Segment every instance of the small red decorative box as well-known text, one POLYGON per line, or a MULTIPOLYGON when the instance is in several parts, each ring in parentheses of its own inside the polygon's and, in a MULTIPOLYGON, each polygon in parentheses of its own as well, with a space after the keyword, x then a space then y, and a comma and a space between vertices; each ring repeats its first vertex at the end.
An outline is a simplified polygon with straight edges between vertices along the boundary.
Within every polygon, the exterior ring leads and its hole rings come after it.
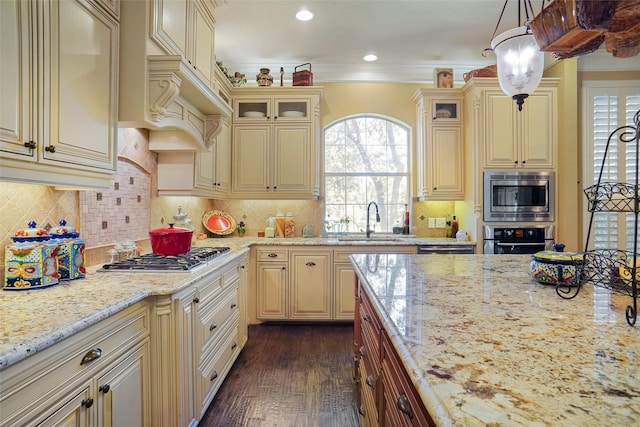
POLYGON ((293 86, 313 86, 313 74, 311 71, 311 63, 305 63, 294 68, 293 77, 293 86), (302 67, 307 65, 309 66, 309 70, 297 71, 299 67, 302 67))

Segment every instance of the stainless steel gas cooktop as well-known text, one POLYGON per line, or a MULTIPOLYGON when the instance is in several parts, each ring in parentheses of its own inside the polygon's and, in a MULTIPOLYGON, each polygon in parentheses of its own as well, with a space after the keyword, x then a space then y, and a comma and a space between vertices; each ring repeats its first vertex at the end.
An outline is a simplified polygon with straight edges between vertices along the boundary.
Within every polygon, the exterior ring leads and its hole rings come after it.
POLYGON ((186 254, 175 256, 170 256, 158 255, 153 253, 145 254, 121 261, 105 264, 97 271, 104 272, 121 272, 125 271, 146 272, 172 271, 183 272, 193 271, 201 267, 209 265, 215 260, 230 252, 230 247, 196 247, 186 254))

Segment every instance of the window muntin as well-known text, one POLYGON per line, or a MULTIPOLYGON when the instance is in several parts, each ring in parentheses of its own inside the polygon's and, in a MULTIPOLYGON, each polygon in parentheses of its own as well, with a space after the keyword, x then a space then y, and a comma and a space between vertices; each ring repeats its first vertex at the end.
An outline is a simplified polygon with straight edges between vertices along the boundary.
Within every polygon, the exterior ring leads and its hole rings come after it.
POLYGON ((401 223, 404 216, 404 204, 410 204, 409 143, 410 134, 408 126, 394 120, 381 116, 366 114, 341 119, 325 128, 324 139, 324 162, 325 220, 332 223, 348 217, 349 223, 330 227, 329 232, 364 232, 366 227, 366 211, 368 203, 374 200, 378 205, 381 221, 380 225, 375 223, 375 210, 372 206, 370 223, 376 232, 391 232, 394 224, 401 223))

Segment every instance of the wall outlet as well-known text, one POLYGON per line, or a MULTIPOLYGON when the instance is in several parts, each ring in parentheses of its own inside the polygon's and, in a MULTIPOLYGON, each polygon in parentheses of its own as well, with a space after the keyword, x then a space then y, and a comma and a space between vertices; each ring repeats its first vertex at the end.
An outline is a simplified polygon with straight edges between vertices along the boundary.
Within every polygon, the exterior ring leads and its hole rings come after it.
POLYGON ((435 228, 435 218, 428 218, 428 228, 435 228))
POLYGON ((446 226, 446 218, 436 218, 436 228, 445 228, 446 226))

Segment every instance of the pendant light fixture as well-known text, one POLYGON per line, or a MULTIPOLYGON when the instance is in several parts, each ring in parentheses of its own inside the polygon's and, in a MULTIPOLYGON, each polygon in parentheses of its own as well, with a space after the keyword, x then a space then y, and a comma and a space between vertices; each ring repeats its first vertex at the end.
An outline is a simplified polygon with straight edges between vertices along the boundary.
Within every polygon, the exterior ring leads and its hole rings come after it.
POLYGON ((495 36, 497 30, 509 0, 505 0, 504 5, 492 37, 491 49, 497 56, 497 69, 498 77, 501 88, 505 94, 513 98, 521 112, 524 101, 538 86, 541 80, 544 69, 544 54, 540 50, 535 38, 529 26, 530 21, 533 17, 533 10, 530 0, 516 0, 518 7, 518 26, 512 29, 495 36), (522 23, 522 9, 524 9, 525 19, 522 23))

